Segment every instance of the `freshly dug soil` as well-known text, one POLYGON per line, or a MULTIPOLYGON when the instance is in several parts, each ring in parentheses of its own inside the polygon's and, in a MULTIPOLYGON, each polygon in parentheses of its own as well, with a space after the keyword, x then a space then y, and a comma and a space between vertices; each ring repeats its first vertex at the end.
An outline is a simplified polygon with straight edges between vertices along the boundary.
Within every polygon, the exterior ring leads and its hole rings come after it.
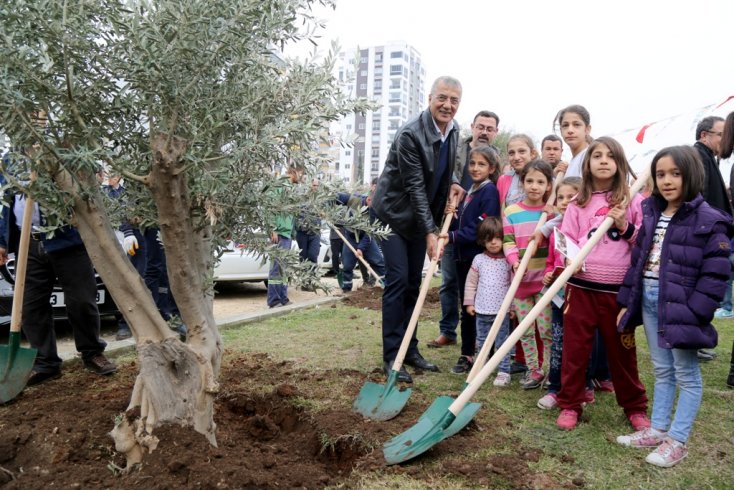
MULTIPOLYGON (((383 289, 375 287, 363 287, 350 293, 343 301, 347 305, 358 308, 377 310, 381 310, 383 289)), ((440 308, 439 292, 438 288, 433 288, 428 290, 424 305, 424 309, 440 308)))
MULTIPOLYGON (((0 408, 0 487, 11 489, 44 488, 213 488, 319 488, 342 485, 350 488, 374 472, 403 473, 430 486, 435 483, 436 464, 441 475, 451 475, 475 485, 517 488, 558 487, 560 483, 529 469, 527 461, 537 460, 515 441, 500 433, 510 422, 493 415, 490 423, 473 421, 467 428, 405 465, 386 467, 382 454, 382 443, 411 426, 431 403, 415 392, 399 417, 387 422, 368 421, 347 407, 328 404, 330 390, 323 388, 347 380, 351 399, 355 398, 365 380, 365 374, 353 370, 311 371, 296 369, 288 362, 274 362, 265 354, 226 354, 220 381, 223 389, 216 400, 217 448, 191 429, 165 425, 154 432, 161 439, 158 449, 146 456, 142 465, 128 474, 120 471, 125 459, 114 451, 112 439, 106 434, 113 428, 114 417, 125 410, 137 370, 135 363, 123 365, 115 375, 103 379, 86 372, 79 365, 66 368, 63 378, 28 389, 12 402, 0 408), (470 455, 489 445, 504 448, 502 455, 476 462, 470 455), (317 402, 323 409, 311 412, 317 402)), ((384 382, 384 377, 377 372, 369 374, 373 381, 384 382)))

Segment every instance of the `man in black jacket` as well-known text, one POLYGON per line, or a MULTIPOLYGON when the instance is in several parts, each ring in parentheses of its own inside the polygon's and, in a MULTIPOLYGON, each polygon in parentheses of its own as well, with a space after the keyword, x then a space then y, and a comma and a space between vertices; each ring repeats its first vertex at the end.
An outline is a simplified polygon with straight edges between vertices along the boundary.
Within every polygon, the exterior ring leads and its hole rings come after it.
MULTIPOLYGON (((705 176, 704 188, 702 194, 706 203, 732 216, 732 207, 727 190, 719 169, 717 158, 720 152, 725 119, 715 116, 710 116, 703 119, 698 123, 695 134, 697 141, 694 145, 698 152, 704 166, 705 176)), ((728 294, 721 303, 721 307, 715 313, 715 318, 734 318, 731 302, 731 289, 729 289, 728 294)), ((699 349, 698 354, 699 359, 703 361, 711 361, 715 356, 714 351, 699 349)))
MULTIPOLYGON (((433 84, 429 97, 429 108, 399 129, 392 144, 373 198, 373 209, 379 219, 391 227, 392 235, 381 242, 386 269, 386 283, 383 295, 382 316, 383 351, 384 371, 389 374, 403 338, 418 297, 424 260, 427 251, 430 258, 440 257, 437 233, 449 194, 457 197, 464 194, 458 182, 460 174, 454 167, 459 133, 459 128, 453 119, 460 103, 462 91, 460 81, 446 76, 437 79, 433 84)), ((438 371, 438 367, 424 359, 418 351, 416 334, 414 332, 405 359, 405 364, 428 371, 438 371)), ((401 367, 398 380, 412 382, 411 376, 401 367)))

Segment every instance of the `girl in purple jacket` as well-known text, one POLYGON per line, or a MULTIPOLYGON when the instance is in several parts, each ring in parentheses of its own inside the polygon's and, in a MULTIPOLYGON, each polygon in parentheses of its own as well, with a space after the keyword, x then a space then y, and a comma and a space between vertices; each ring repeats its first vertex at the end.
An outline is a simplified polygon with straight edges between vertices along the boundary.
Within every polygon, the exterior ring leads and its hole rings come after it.
POLYGON ((687 456, 686 444, 702 400, 702 381, 696 349, 716 347, 717 333, 711 323, 715 311, 724 294, 730 271, 730 238, 734 230, 731 218, 706 204, 700 194, 704 183, 704 169, 695 150, 687 145, 664 148, 653 159, 651 168, 654 184, 652 196, 643 202, 643 221, 632 257, 632 263, 618 295, 618 302, 622 308, 618 317, 619 329, 630 330, 643 323, 654 369, 655 380, 651 427, 617 438, 619 444, 639 448, 657 448, 645 458, 648 463, 662 467, 674 466, 687 456), (677 386, 679 390, 678 404, 673 411, 677 386))

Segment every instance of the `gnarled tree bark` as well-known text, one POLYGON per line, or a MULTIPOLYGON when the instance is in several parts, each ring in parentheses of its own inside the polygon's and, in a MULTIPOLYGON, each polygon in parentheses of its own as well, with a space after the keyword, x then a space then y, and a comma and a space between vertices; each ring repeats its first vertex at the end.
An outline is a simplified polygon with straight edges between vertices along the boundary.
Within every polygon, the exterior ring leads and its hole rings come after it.
POLYGON ((126 414, 118 420, 111 434, 118 450, 126 455, 128 468, 141 461, 145 452, 154 450, 158 441, 152 433, 156 426, 165 422, 189 425, 207 437, 211 444, 216 445, 213 405, 222 354, 221 340, 213 315, 213 295, 204 287, 207 280, 211 248, 208 229, 194 230, 189 212, 189 194, 184 173, 175 171, 181 166, 187 143, 179 138, 157 135, 152 142, 154 158, 149 184, 158 208, 162 238, 166 246, 170 285, 189 333, 188 344, 181 343, 161 316, 143 280, 128 259, 117 240, 98 191, 89 196, 89 189, 97 189, 92 176, 73 176, 66 171, 60 171, 55 176, 56 184, 74 198, 74 220, 94 265, 136 337, 140 368, 126 414), (87 192, 80 192, 82 186, 87 192))

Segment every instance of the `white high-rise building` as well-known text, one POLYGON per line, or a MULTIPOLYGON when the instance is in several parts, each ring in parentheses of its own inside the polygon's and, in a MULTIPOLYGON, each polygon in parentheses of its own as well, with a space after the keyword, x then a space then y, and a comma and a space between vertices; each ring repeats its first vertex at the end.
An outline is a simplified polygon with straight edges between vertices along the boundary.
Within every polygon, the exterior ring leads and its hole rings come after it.
POLYGON ((358 49, 341 53, 336 65, 337 76, 351 96, 368 98, 380 104, 380 108, 362 115, 350 114, 332 127, 333 138, 342 142, 336 142, 331 173, 336 177, 353 184, 369 184, 382 170, 391 144, 398 128, 418 114, 428 105, 425 95, 425 70, 420 55, 416 49, 404 42, 392 42, 384 45, 358 49))

